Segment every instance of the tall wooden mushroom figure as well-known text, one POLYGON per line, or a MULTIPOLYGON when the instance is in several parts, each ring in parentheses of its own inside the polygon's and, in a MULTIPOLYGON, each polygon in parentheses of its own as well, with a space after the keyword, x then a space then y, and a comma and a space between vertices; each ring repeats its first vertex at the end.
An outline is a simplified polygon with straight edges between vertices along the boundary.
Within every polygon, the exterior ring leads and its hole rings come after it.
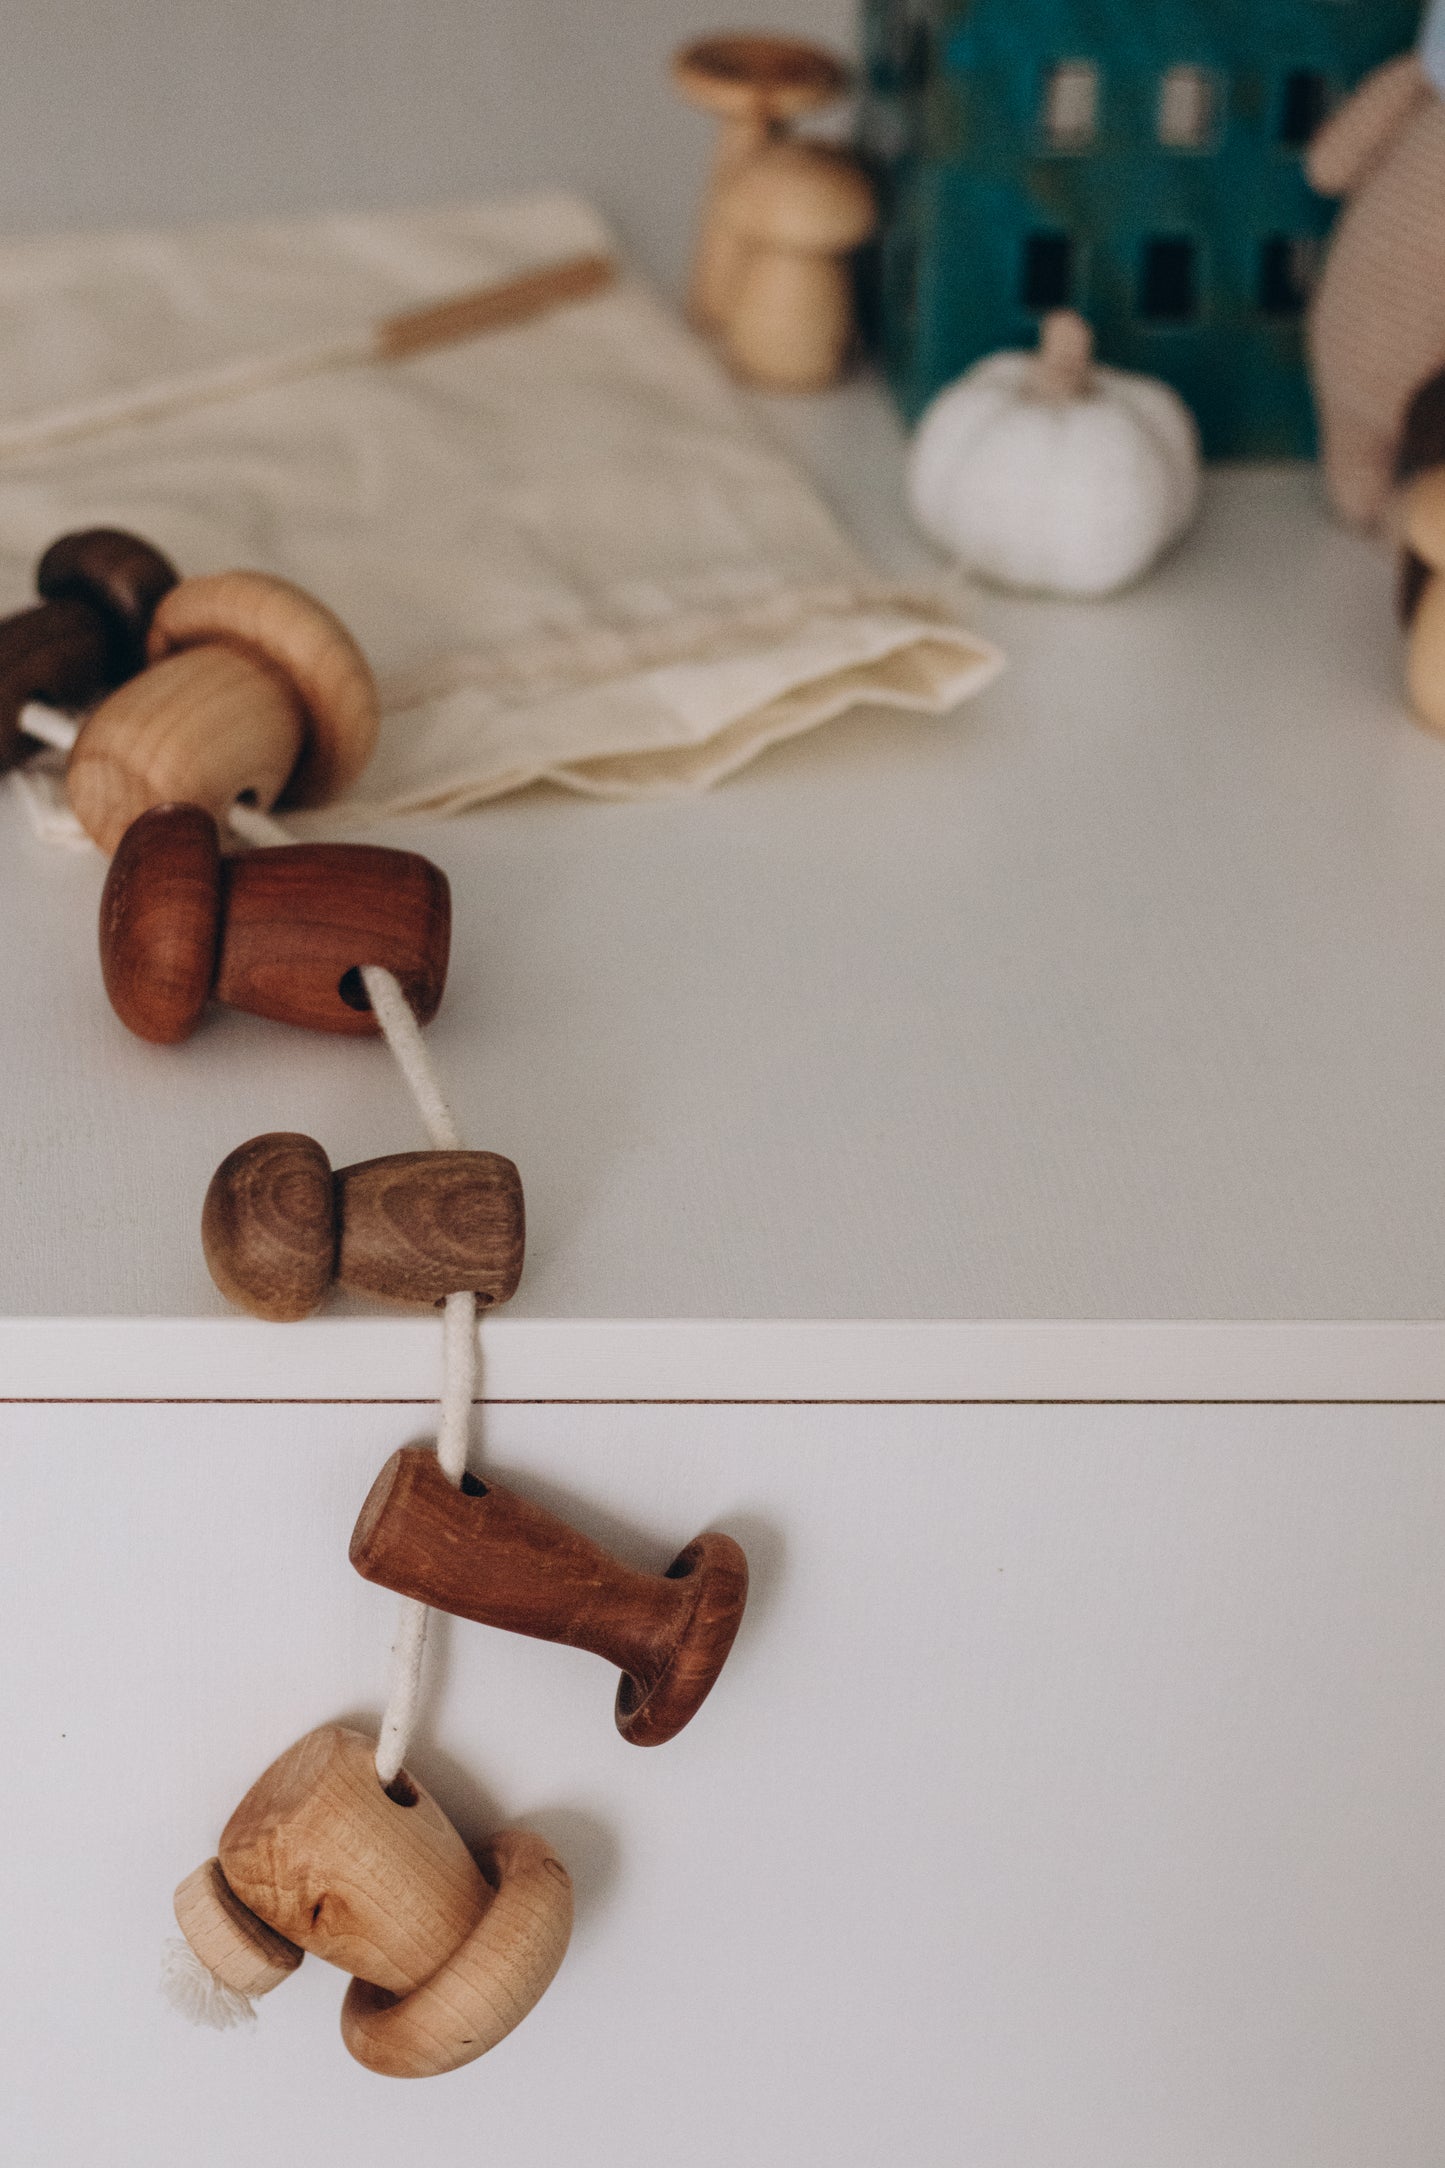
POLYGON ((334 1723, 308 1734, 278 1759, 247 1793, 223 1831, 217 1856, 190 1874, 175 1893, 175 1912, 185 1940, 210 1981, 248 2000, 272 1990, 311 1953, 352 1975, 340 2015, 343 2040, 354 2058, 383 2076, 425 2077, 457 2069, 489 2051, 529 2013, 553 1979, 568 1945, 573 1894, 567 1870, 545 1839, 523 1830, 501 1830, 473 1855, 434 1799, 404 1771, 384 1789, 374 1767, 375 1740, 334 1723))
POLYGON ((698 328, 715 329, 724 323, 732 302, 744 241, 717 216, 720 195, 730 181, 773 138, 787 120, 834 103, 846 93, 851 77, 843 62, 825 50, 796 38, 755 33, 712 35, 678 50, 672 61, 672 81, 687 101, 716 115, 721 125, 710 182, 701 218, 689 292, 689 314, 698 328))
POLYGON ((67 768, 67 792, 72 809, 93 839, 111 855, 132 822, 153 807, 176 802, 199 806, 219 819, 240 798, 267 810, 279 800, 298 806, 322 804, 338 796, 366 765, 375 744, 379 718, 370 667, 350 634, 327 607, 288 581, 251 570, 183 579, 162 597, 150 620, 146 643, 148 667, 101 702, 82 729, 67 768))
POLYGON ((716 214, 720 227, 734 239, 737 270, 723 325, 724 348, 735 373, 746 381, 778 390, 809 391, 824 388, 840 375, 854 339, 853 290, 849 257, 875 227, 876 209, 871 186, 853 159, 816 145, 778 141, 747 161, 719 193, 716 214))

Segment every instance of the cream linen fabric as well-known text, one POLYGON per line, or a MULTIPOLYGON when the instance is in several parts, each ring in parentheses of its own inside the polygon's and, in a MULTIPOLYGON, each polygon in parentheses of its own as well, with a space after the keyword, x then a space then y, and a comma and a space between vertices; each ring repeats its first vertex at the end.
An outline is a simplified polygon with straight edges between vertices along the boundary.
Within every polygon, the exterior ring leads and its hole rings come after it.
MULTIPOLYGON (((586 204, 554 194, 488 205, 6 245, 0 259, 0 608, 27 602, 37 553, 61 530, 105 522, 149 535, 189 573, 246 563, 290 576, 323 597, 356 632, 378 672, 385 718, 377 755, 349 801, 293 821, 298 833, 356 827, 393 813, 454 812, 542 778, 596 795, 633 797, 705 788, 778 741, 864 702, 942 714, 993 676, 1000 658, 934 599, 893 589, 872 575, 809 487, 766 439, 710 355, 637 281, 528 324, 397 365, 348 367, 45 449, 14 446, 14 425, 79 402, 278 348, 345 341, 384 313, 613 241, 586 204)), ((51 764, 48 827, 66 831, 51 764)), ((30 789, 45 806, 44 762, 30 789)))

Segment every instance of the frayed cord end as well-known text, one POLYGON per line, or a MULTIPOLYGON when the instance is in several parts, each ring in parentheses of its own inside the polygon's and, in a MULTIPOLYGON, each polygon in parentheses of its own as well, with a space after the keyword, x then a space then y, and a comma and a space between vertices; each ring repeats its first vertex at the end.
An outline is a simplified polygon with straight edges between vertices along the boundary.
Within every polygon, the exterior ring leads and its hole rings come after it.
POLYGON ((160 1985, 162 1995, 181 2016, 194 2025, 221 2031, 255 2022, 257 2013, 252 1998, 230 1987, 210 1972, 183 1937, 170 1937, 164 1943, 161 1956, 160 1985))

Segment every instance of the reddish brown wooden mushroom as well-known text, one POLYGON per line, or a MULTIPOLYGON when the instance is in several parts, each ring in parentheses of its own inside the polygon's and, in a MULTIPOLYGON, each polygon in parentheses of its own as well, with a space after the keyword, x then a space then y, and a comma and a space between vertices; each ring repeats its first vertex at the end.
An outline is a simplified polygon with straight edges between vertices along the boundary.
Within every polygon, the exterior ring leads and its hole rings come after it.
POLYGON ((450 890, 444 873, 420 855, 371 845, 297 843, 223 859, 216 819, 199 805, 153 807, 132 823, 119 841, 102 895, 99 928, 102 975, 111 1004, 128 1028, 154 1043, 174 1043, 189 1037, 210 1001, 302 1027, 353 1036, 378 1031, 358 967, 379 964, 394 973, 420 1022, 429 1022, 443 998, 450 944, 450 890))

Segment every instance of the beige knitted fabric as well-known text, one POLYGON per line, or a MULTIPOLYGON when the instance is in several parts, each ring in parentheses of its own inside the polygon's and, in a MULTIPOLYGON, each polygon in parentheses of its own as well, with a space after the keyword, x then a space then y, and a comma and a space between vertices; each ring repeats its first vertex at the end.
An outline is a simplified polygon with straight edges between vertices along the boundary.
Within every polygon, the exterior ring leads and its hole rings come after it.
MULTIPOLYGON (((994 674, 999 657, 931 595, 900 592, 872 572, 703 346, 636 280, 527 324, 398 364, 347 367, 60 444, 42 444, 46 416, 76 403, 277 349, 343 340, 395 309, 613 242, 588 206, 556 195, 482 206, 0 246, 0 609, 28 601, 36 555, 58 531, 95 523, 135 527, 192 574, 240 563, 276 571, 315 591, 350 624, 379 673, 384 717, 378 752, 349 802, 294 821, 298 833, 355 827, 397 812, 456 811, 541 778, 610 797, 702 789, 772 744, 860 704, 942 714, 994 674)), ((40 788, 52 833, 67 830, 56 793, 40 788)))
POLYGON ((1322 192, 1348 195, 1311 312, 1310 343, 1327 484, 1332 501, 1346 519, 1366 527, 1378 524, 1389 503, 1404 415, 1419 385, 1445 365, 1445 108, 1415 60, 1409 57, 1376 72, 1324 127, 1309 153, 1309 177, 1322 192))

